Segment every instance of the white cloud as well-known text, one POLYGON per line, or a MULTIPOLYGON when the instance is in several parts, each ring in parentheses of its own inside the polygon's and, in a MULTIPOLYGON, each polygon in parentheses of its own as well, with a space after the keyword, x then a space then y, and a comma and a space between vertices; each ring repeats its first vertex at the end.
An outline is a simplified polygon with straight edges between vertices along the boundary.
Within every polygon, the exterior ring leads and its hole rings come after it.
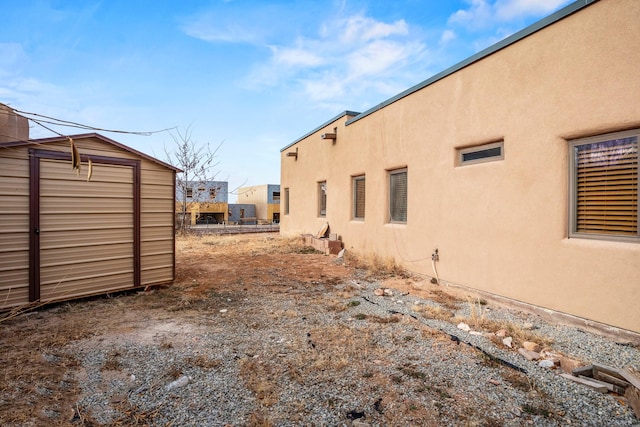
POLYGON ((345 43, 364 42, 389 37, 395 35, 404 35, 408 34, 408 26, 404 20, 400 20, 390 24, 382 22, 360 15, 355 15, 343 21, 339 21, 336 30, 341 31, 341 41, 345 43))
POLYGON ((442 32, 440 39, 440 44, 445 44, 451 41, 456 39, 456 34, 453 30, 447 29, 442 32))
POLYGON ((271 46, 271 56, 267 62, 255 66, 248 78, 248 87, 255 88, 282 85, 293 86, 304 98, 319 104, 335 106, 341 98, 345 103, 359 95, 377 95, 375 100, 395 94, 399 88, 405 88, 419 79, 399 73, 404 65, 422 60, 426 49, 421 39, 413 34, 404 19, 388 23, 360 14, 356 14, 341 18, 334 18, 320 25, 317 36, 298 37, 291 45, 271 46))
POLYGON ((181 29, 189 36, 205 41, 210 42, 243 43, 255 44, 261 41, 263 37, 255 27, 247 26, 232 22, 228 22, 224 25, 220 25, 220 21, 214 14, 203 14, 191 21, 182 25, 181 29))
POLYGON ((272 46, 273 58, 274 63, 292 67, 314 67, 324 64, 325 60, 315 53, 302 47, 282 48, 272 46))
POLYGON ((531 16, 539 16, 546 15, 569 2, 566 0, 497 0, 494 6, 496 15, 500 21, 507 21, 516 18, 531 16))
POLYGON ((489 0, 467 0, 468 8, 458 10, 449 17, 449 24, 457 24, 464 25, 473 29, 493 27, 496 23, 503 23, 529 17, 539 17, 547 14, 570 2, 570 0, 496 0, 492 2, 489 0))

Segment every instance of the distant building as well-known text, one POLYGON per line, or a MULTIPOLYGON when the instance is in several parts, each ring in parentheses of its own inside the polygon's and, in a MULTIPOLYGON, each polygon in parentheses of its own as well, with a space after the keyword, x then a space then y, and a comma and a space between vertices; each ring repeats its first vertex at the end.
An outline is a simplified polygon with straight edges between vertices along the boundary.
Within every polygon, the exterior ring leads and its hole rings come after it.
POLYGON ((228 222, 231 224, 248 225, 252 225, 257 223, 256 214, 256 206, 253 204, 228 204, 228 222))
POLYGON ((280 185, 271 184, 260 185, 240 188, 238 191, 237 204, 255 204, 256 218, 258 222, 279 222, 280 218, 280 185))
POLYGON ((228 183, 224 181, 210 181, 202 182, 192 181, 182 185, 176 185, 176 213, 181 216, 183 203, 185 203, 188 220, 191 225, 200 224, 211 224, 228 222, 228 183))

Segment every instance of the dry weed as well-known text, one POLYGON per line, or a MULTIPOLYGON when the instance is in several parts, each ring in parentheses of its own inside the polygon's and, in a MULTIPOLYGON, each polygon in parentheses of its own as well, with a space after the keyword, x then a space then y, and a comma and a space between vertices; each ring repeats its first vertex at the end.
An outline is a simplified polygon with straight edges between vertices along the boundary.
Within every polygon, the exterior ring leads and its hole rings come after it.
POLYGON ((345 255, 345 258, 348 263, 356 268, 365 270, 367 275, 367 280, 385 278, 394 276, 405 277, 405 278, 411 275, 391 257, 382 257, 377 254, 373 253, 360 254, 347 251, 345 255))

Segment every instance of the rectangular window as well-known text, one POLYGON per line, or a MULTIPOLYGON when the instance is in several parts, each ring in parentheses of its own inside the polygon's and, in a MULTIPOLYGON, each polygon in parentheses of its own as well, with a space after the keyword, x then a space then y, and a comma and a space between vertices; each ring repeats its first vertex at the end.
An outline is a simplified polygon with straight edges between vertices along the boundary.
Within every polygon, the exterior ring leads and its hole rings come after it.
POLYGON ((289 195, 290 193, 289 188, 284 188, 284 214, 287 215, 289 214, 289 195))
POLYGON ((472 147, 457 149, 457 165, 465 165, 500 160, 504 159, 504 141, 498 141, 500 142, 495 142, 472 147))
POLYGON ((365 219, 365 175, 359 176, 353 178, 353 219, 365 219))
POLYGON ((273 192, 273 201, 276 202, 276 201, 279 202, 280 200, 280 193, 279 191, 277 192, 273 192))
POLYGON ((407 175, 407 168, 403 169, 395 170, 389 172, 389 206, 390 222, 407 223, 407 192, 408 188, 407 175))
POLYGON ((213 187, 210 187, 209 190, 209 198, 213 200, 215 199, 217 193, 217 189, 213 187))
POLYGON ((569 142, 570 176, 570 237, 587 237, 639 241, 640 237, 638 229, 638 159, 640 128, 632 131, 621 132, 577 140, 569 142))
POLYGON ((327 195, 327 186, 326 181, 318 182, 318 211, 319 217, 326 217, 327 195))
POLYGON ((186 197, 188 198, 192 198, 193 196, 193 188, 191 187, 187 187, 186 190, 186 197))

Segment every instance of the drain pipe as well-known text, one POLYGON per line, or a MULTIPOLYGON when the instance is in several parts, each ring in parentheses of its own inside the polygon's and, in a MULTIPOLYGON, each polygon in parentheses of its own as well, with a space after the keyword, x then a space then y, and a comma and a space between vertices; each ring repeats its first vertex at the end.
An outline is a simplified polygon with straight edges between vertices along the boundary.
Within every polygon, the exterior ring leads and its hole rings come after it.
POLYGON ((435 276, 436 284, 440 284, 440 280, 438 274, 436 266, 436 262, 439 261, 439 255, 438 250, 439 249, 435 248, 433 254, 432 252, 431 258, 432 268, 435 276))

